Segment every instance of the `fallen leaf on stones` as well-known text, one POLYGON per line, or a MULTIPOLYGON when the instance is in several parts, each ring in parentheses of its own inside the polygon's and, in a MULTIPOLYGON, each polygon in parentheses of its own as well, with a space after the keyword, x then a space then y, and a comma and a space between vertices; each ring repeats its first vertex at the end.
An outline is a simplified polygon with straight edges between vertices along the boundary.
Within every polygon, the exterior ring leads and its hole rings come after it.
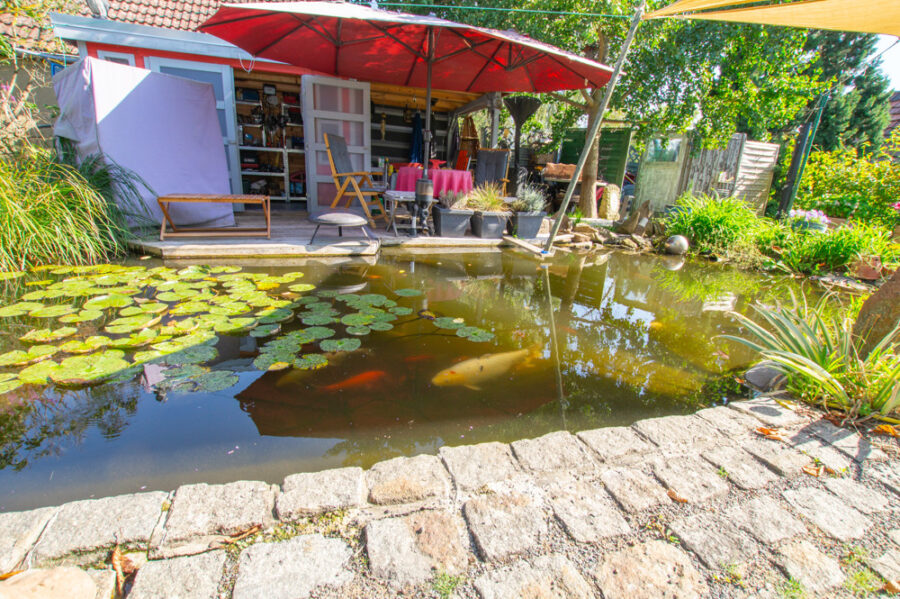
POLYGON ((820 477, 824 469, 824 466, 817 466, 814 464, 810 464, 803 467, 802 471, 807 474, 814 477, 820 477))
POLYGON ((256 525, 242 532, 237 533, 222 541, 223 544, 231 544, 235 542, 239 541, 252 535, 256 533, 261 529, 261 525, 256 525))
POLYGON ((872 432, 877 434, 881 434, 886 435, 893 437, 898 437, 900 435, 895 427, 888 424, 882 424, 875 427, 872 432))
POLYGON ((0 581, 6 580, 15 576, 25 571, 23 570, 14 570, 4 574, 0 575, 0 581))
POLYGON ((757 434, 759 434, 765 438, 780 441, 784 441, 784 439, 781 435, 779 431, 775 429, 764 427, 758 427, 756 430, 757 434))
POLYGON ((888 580, 885 584, 882 590, 890 594, 896 594, 900 593, 900 582, 896 581, 888 580))
POLYGON ((122 552, 118 544, 116 545, 110 555, 110 562, 116 574, 116 582, 119 596, 123 596, 125 582, 127 577, 135 572, 136 569, 130 560, 122 552))
POLYGON ((673 489, 669 489, 667 493, 670 498, 675 501, 679 503, 688 503, 687 499, 681 496, 673 489))

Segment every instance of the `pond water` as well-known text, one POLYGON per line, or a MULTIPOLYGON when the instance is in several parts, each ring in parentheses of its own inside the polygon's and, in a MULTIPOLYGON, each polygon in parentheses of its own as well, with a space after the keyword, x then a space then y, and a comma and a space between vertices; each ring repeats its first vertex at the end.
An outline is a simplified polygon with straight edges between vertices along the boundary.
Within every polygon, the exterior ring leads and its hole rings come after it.
MULTIPOLYGON (((732 372, 751 361, 748 352, 715 336, 738 331, 727 309, 746 313, 753 300, 771 303, 799 287, 796 280, 670 257, 622 254, 564 255, 546 266, 516 252, 456 253, 382 255, 379 259, 307 264, 291 268, 208 266, 170 268, 148 261, 81 271, 47 270, 0 282, 4 289, 0 322, 0 362, 38 360, 42 350, 23 355, 3 353, 46 345, 61 349, 21 376, 32 381, 49 376, 47 384, 24 384, 0 395, 0 511, 24 509, 84 498, 147 490, 170 490, 184 483, 259 479, 277 483, 290 473, 354 465, 366 467, 385 458, 436 452, 440 446, 535 437, 547 432, 629 424, 642 418, 690 412, 738 392, 732 372), (20 341, 30 330, 45 328, 49 337, 20 341), (85 386, 76 383, 95 376, 104 383, 85 386)), ((25 366, 0 366, 0 390, 16 385, 25 366)))

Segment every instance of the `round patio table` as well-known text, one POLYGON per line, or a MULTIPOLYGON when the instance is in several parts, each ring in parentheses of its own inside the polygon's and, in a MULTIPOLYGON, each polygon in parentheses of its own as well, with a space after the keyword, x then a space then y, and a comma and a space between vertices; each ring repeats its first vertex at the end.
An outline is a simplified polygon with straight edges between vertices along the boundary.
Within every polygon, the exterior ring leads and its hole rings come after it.
MULTIPOLYGON (((473 185, 472 172, 466 170, 438 169, 429 171, 429 176, 433 183, 434 195, 438 196, 445 191, 452 191, 458 193, 466 193, 472 189, 473 185)), ((415 191, 415 184, 418 179, 422 178, 423 172, 422 168, 408 167, 402 167, 398 170, 396 191, 415 191)))

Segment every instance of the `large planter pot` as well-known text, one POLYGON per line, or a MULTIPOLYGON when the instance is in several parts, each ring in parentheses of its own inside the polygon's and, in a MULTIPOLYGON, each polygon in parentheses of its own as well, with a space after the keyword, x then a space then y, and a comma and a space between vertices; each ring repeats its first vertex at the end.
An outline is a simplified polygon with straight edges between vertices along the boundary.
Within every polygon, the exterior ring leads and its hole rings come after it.
POLYGON ((503 237, 510 214, 506 212, 489 212, 475 211, 471 219, 472 232, 476 237, 498 239, 503 237))
POLYGON ((443 237, 463 237, 466 233, 471 219, 474 214, 473 210, 463 210, 449 209, 434 205, 432 208, 432 213, 435 229, 436 236, 443 237))
POLYGON ((538 236, 543 220, 547 212, 515 212, 509 219, 509 224, 508 229, 511 235, 516 236, 521 239, 533 239, 538 236))

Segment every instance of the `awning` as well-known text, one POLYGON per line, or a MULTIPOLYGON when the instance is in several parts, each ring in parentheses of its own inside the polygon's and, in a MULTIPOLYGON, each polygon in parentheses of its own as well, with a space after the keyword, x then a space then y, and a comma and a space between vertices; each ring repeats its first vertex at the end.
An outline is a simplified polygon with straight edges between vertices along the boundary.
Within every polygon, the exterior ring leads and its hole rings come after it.
POLYGON ((740 8, 728 8, 753 1, 749 0, 682 0, 644 16, 648 19, 669 16, 683 18, 772 25, 893 35, 900 38, 900 0, 811 0, 786 4, 760 6, 740 8), (708 12, 695 12, 704 10, 708 12))

